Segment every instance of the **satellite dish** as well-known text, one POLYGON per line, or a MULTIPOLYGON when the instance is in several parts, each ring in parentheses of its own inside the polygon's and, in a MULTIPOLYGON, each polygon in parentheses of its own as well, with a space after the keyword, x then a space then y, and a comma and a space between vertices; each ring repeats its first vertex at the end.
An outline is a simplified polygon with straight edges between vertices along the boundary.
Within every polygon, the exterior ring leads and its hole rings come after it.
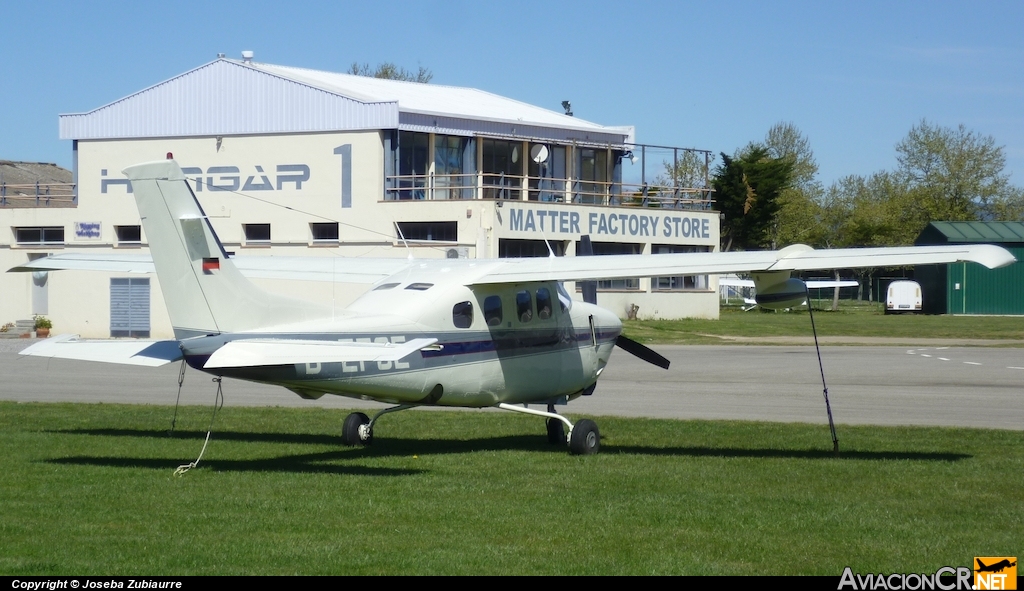
POLYGON ((549 152, 548 148, 542 144, 535 144, 531 147, 530 156, 533 161, 539 164, 548 161, 549 152))
POLYGON ((511 159, 513 163, 517 163, 519 155, 518 154, 518 147, 513 147, 511 155, 511 159))

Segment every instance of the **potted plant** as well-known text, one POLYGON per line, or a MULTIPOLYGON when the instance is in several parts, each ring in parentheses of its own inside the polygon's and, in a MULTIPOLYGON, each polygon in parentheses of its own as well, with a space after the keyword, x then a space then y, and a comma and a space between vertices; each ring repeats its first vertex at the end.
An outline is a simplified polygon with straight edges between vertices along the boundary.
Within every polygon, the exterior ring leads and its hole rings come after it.
POLYGON ((44 316, 38 315, 34 317, 35 323, 35 329, 37 337, 44 338, 48 337, 50 330, 52 327, 52 322, 44 316))

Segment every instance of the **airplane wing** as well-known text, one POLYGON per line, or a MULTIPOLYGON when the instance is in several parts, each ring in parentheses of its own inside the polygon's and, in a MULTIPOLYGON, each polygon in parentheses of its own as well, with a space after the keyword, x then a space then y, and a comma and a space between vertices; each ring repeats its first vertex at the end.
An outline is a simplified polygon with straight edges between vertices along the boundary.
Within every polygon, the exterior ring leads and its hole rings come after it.
MULTIPOLYGON (((803 245, 794 245, 778 251, 754 251, 641 255, 614 255, 583 257, 558 257, 511 259, 420 259, 413 262, 400 258, 372 258, 237 256, 230 259, 246 277, 296 280, 374 283, 415 265, 473 269, 467 275, 469 284, 489 284, 555 280, 562 281, 579 281, 622 278, 774 271, 790 271, 948 263, 964 261, 976 262, 990 268, 1002 267, 1017 261, 1007 250, 993 245, 954 245, 816 250, 803 245)), ((69 269, 127 272, 153 272, 152 259, 147 255, 69 254, 47 256, 15 267, 10 271, 29 271, 69 269)))
MULTIPOLYGON (((408 259, 398 258, 287 257, 268 256, 235 256, 230 259, 245 277, 254 278, 360 283, 371 284, 400 271, 409 265, 408 259)), ((144 254, 92 253, 88 254, 66 253, 53 255, 31 261, 12 268, 9 272, 72 270, 105 271, 123 273, 155 273, 151 255, 144 254)))
POLYGON ((490 284, 553 280, 574 281, 642 277, 750 272, 790 271, 948 263, 963 261, 975 262, 990 268, 1006 266, 1017 260, 1005 249, 992 245, 956 245, 816 250, 803 245, 796 245, 777 251, 661 254, 653 255, 614 255, 579 257, 550 257, 542 259, 501 259, 490 265, 481 265, 479 274, 470 282, 474 284, 490 284))
POLYGON ((437 342, 437 338, 421 338, 402 343, 388 343, 270 339, 247 339, 230 341, 215 351, 203 367, 207 369, 293 364, 298 363, 376 362, 397 361, 437 342))
POLYGON ((182 359, 182 353, 176 340, 153 341, 149 340, 83 340, 73 334, 63 334, 39 342, 21 351, 21 355, 134 365, 156 367, 182 359))

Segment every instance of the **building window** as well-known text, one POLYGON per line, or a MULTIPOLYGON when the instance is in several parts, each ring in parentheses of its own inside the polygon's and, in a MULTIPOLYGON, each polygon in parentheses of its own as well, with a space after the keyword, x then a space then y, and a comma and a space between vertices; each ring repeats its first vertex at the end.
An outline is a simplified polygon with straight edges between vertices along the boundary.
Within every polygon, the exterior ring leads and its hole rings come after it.
POLYGON ((575 201, 583 203, 603 203, 610 187, 610 178, 608 166, 608 151, 604 149, 581 149, 579 153, 579 181, 575 201))
POLYGON ((141 226, 137 225, 132 226, 114 226, 117 246, 125 247, 140 246, 141 244, 141 226))
POLYGON ((468 154, 471 143, 470 138, 444 135, 435 135, 435 141, 434 158, 433 199, 470 199, 474 196, 472 187, 476 184, 475 175, 464 165, 467 157, 475 159, 475 154, 468 154))
POLYGON ((434 241, 457 242, 457 222, 452 221, 450 222, 396 222, 396 233, 399 240, 405 239, 407 241, 434 241))
MULTIPOLYGON (((594 255, 632 255, 641 254, 643 248, 642 244, 630 243, 594 242, 592 244, 594 255)), ((635 290, 639 289, 639 278, 622 279, 602 280, 598 281, 598 289, 605 290, 635 290)), ((577 253, 580 247, 579 242, 577 242, 577 253)), ((576 289, 580 289, 578 281, 576 289)))
POLYGON ((482 142, 482 158, 481 167, 483 175, 484 198, 493 199, 497 198, 519 200, 523 173, 523 154, 521 154, 523 142, 491 139, 484 138, 482 142))
POLYGON ((271 224, 266 223, 264 224, 243 224, 244 233, 246 246, 270 246, 271 242, 271 224))
POLYGON ((64 244, 64 226, 57 226, 55 227, 14 227, 15 241, 19 246, 59 246, 64 244))
POLYGON ((512 258, 549 257, 552 250, 556 256, 563 256, 565 249, 565 242, 554 240, 545 241, 541 240, 509 239, 499 239, 499 247, 498 258, 512 258), (549 244, 551 248, 550 252, 548 248, 549 244))
POLYGON ((398 184, 397 198, 401 200, 418 199, 425 199, 426 178, 429 149, 429 134, 404 131, 399 131, 398 184))
POLYGON ((313 244, 336 244, 339 240, 339 223, 310 223, 310 230, 313 244))
MULTIPOLYGON (((708 290, 708 275, 687 275, 685 276, 661 277, 652 278, 652 289, 665 291, 708 290)), ((709 252, 709 247, 705 246, 670 245, 652 245, 652 254, 671 254, 686 253, 709 252)))

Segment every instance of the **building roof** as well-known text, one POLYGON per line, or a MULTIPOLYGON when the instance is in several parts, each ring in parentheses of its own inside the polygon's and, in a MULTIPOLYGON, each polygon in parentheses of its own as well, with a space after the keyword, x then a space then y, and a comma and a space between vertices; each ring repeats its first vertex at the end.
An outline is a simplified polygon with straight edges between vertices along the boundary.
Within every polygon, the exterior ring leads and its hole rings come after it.
POLYGON ((382 129, 402 129, 466 135, 489 135, 615 145, 634 142, 634 128, 604 126, 476 89, 382 79, 222 58, 89 112, 60 115, 60 139, 94 139, 199 136, 382 129))
POLYGON ((393 80, 258 63, 250 63, 252 67, 350 97, 368 101, 397 102, 400 112, 468 118, 493 121, 517 122, 551 127, 592 131, 606 131, 610 128, 574 117, 473 88, 393 80))
POLYGON ((995 243, 1024 243, 1024 222, 955 222, 942 221, 929 223, 914 242, 919 245, 936 244, 995 243))

